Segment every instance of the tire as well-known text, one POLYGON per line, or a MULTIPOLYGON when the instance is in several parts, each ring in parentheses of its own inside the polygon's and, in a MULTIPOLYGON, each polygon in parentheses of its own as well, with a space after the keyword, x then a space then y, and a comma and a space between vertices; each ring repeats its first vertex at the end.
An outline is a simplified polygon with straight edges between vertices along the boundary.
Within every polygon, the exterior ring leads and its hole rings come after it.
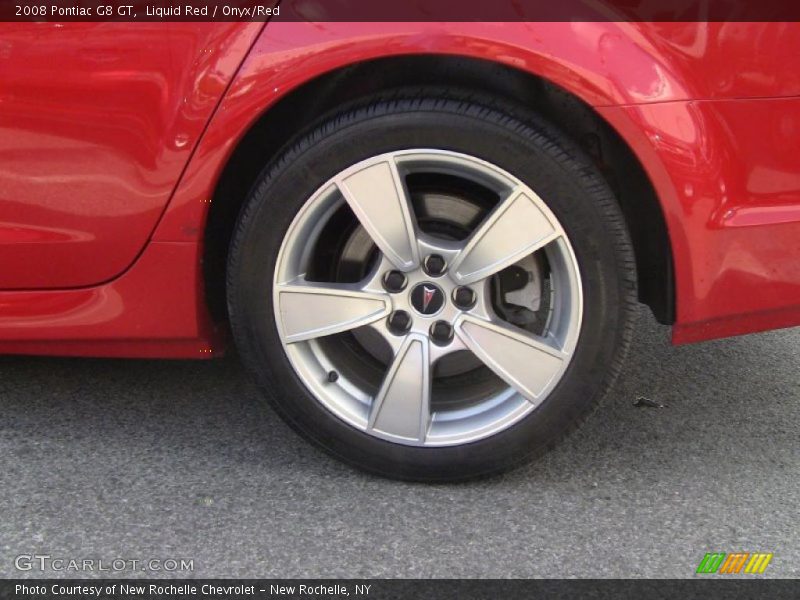
POLYGON ((376 99, 325 118, 268 164, 255 184, 239 217, 229 253, 227 284, 230 321, 237 348, 271 405, 291 427, 334 457, 375 474, 404 480, 456 481, 498 473, 532 460, 559 442, 593 411, 620 371, 631 336, 636 295, 634 256, 622 213, 604 178, 568 137, 534 114, 465 96, 445 97, 417 91, 418 96, 376 99), (428 258, 422 239, 436 239, 443 261, 428 258), (476 305, 472 312, 461 309, 470 293, 476 305), (444 305, 437 318, 428 314, 441 299, 444 305), (456 305, 457 287, 471 287, 456 305), (521 304, 514 291, 535 299, 521 304), (298 285, 324 287, 321 295, 298 285), (537 249, 512 264, 528 248, 537 249), (441 266, 446 275, 431 276, 441 266))

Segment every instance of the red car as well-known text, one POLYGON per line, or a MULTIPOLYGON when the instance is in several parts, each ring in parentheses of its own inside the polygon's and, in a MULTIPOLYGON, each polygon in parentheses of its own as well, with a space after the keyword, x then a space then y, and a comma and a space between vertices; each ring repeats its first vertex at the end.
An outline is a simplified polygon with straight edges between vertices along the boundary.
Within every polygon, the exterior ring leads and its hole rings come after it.
POLYGON ((586 419, 622 368, 637 301, 647 304, 680 344, 800 324, 800 24, 699 22, 320 23, 275 21, 220 23, 29 22, 0 24, 0 353, 211 359, 234 344, 273 406, 299 432, 335 456, 373 472, 400 478, 447 481, 498 472, 541 454, 586 419))

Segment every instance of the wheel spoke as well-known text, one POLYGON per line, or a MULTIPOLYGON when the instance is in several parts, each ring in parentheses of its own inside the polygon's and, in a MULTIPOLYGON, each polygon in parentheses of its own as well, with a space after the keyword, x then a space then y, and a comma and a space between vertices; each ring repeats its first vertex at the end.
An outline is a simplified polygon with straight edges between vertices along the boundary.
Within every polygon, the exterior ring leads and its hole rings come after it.
POLYGON ((374 400, 369 416, 368 429, 404 439, 424 443, 430 418, 430 373, 428 341, 423 336, 409 335, 399 349, 379 391, 374 400))
POLYGON ((403 271, 413 270, 419 263, 419 255, 417 247, 413 213, 403 181, 394 162, 389 156, 383 161, 371 164, 353 173, 348 174, 337 180, 337 186, 360 222, 380 250, 395 267, 403 271))
POLYGON ((456 279, 463 284, 473 283, 496 273, 527 255, 532 253, 558 238, 560 234, 534 200, 530 191, 517 189, 512 192, 487 218, 472 234, 465 247, 452 263, 451 270, 456 279))
POLYGON ((382 294, 359 291, 351 285, 330 283, 293 283, 278 286, 278 306, 283 338, 286 343, 293 343, 329 335, 349 330, 372 323, 388 315, 390 311, 390 303, 387 297, 382 294))
POLYGON ((495 373, 531 401, 536 403, 552 381, 560 372, 568 356, 558 349, 552 346, 543 338, 470 316, 465 315, 455 329, 467 347, 495 373))

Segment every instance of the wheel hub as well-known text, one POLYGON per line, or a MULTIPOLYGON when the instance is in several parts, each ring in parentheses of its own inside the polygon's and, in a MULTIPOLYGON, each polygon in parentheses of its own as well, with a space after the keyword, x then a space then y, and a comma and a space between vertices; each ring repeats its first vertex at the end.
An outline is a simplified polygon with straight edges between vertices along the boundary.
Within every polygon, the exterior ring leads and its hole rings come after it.
POLYGON ((445 306, 446 298, 440 287, 430 282, 424 282, 417 285, 411 290, 410 297, 410 303, 419 315, 426 317, 430 317, 436 315, 445 306))

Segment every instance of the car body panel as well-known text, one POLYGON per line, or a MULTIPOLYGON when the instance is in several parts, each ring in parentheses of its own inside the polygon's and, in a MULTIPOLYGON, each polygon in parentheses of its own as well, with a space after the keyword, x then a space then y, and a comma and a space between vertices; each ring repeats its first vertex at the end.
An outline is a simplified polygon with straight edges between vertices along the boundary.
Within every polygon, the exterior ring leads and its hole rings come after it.
POLYGON ((207 23, 34 22, 18 24, 0 24, 0 165, 0 289, 30 289, 86 286, 106 281, 122 273, 139 255, 155 227, 206 124, 263 24, 257 23, 207 23))
POLYGON ((0 291, 0 354, 53 354, 75 356, 194 358, 199 359, 210 358, 223 352, 225 334, 212 323, 202 302, 202 282, 198 269, 200 249, 197 243, 149 243, 134 265, 114 281, 98 286, 67 290, 0 291))
POLYGON ((673 340, 679 344, 800 324, 800 117, 800 98, 694 101, 597 109, 636 151, 655 186, 664 209, 673 252, 677 303, 673 340))
MULTIPOLYGON (((140 261, 154 244, 183 244, 196 250, 193 263, 185 257, 162 257, 161 269, 178 277, 188 276, 181 270, 190 269, 192 285, 170 290, 175 304, 187 308, 189 318, 176 321, 162 333, 151 324, 139 330, 135 355, 199 356, 198 348, 224 343, 206 315, 202 286, 200 253, 205 223, 218 180, 238 141, 272 105, 317 76, 366 60, 388 56, 446 54, 495 61, 547 79, 591 105, 627 142, 648 174, 661 203, 672 246, 676 288, 675 343, 680 343, 800 324, 800 160, 798 126, 800 108, 800 51, 800 23, 345 23, 272 22, 261 33, 208 124, 140 261), (157 352, 159 340, 197 340, 197 345, 157 352)), ((89 332, 78 339, 79 329, 52 330, 48 320, 56 317, 52 310, 39 324, 13 328, 13 320, 0 321, 1 351, 47 351, 46 339, 85 340, 86 355, 94 353, 89 332), (39 346, 15 346, 34 339, 39 346)), ((130 335, 120 319, 106 319, 103 336, 130 335)), ((109 298, 115 281, 93 289, 109 298)), ((0 307, 6 297, 13 292, 0 292, 0 307)))

